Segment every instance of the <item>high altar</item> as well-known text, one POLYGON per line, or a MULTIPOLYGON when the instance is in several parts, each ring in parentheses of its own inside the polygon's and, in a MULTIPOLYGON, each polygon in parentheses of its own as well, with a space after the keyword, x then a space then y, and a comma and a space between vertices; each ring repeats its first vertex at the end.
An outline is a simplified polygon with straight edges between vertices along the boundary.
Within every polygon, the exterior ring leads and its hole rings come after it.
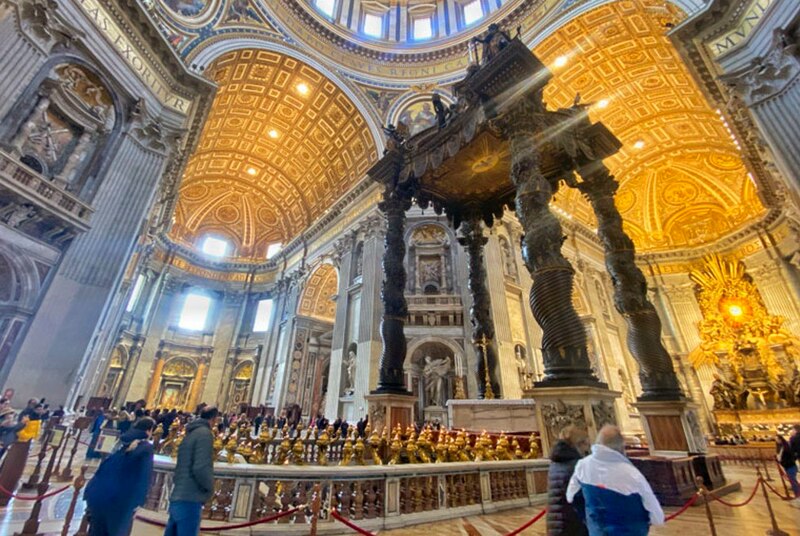
MULTIPOLYGON (((533 281, 530 291, 530 308, 543 333, 544 376, 525 395, 535 401, 535 417, 546 453, 562 428, 571 422, 586 427, 592 435, 605 423, 617 423, 613 400, 621 393, 612 391, 591 372, 585 331, 572 302, 574 269, 560 251, 565 237, 549 203, 561 185, 581 191, 593 208, 615 292, 615 306, 628 322, 628 346, 639 364, 643 392, 638 402, 648 435, 651 452, 672 453, 704 452, 705 444, 693 405, 684 399, 669 356, 661 341, 661 323, 647 295, 644 276, 635 263, 634 244, 625 232, 614 199, 618 184, 602 162, 617 151, 621 143, 600 123, 592 123, 578 95, 571 108, 548 111, 541 95, 551 76, 548 70, 522 42, 494 25, 484 39, 480 64, 471 64, 464 79, 454 86, 458 101, 448 108, 434 98, 438 126, 409 137, 402 125, 385 127, 389 139, 383 157, 367 173, 385 188, 380 206, 387 218, 382 295, 383 311, 381 330, 383 345, 377 389, 368 397, 373 425, 411 422, 413 399, 404 381, 403 366, 406 356, 404 322, 408 312, 405 296, 404 239, 405 212, 413 202, 446 216, 469 255, 470 322, 478 363, 479 398, 489 400, 502 395, 497 380, 497 360, 483 257, 484 233, 508 206, 515 211, 523 227, 522 254, 533 281)), ((502 417, 519 412, 490 401, 499 426, 515 427, 502 417)), ((458 411, 474 411, 481 403, 465 404, 458 400, 449 404, 453 421, 460 422, 458 411)))

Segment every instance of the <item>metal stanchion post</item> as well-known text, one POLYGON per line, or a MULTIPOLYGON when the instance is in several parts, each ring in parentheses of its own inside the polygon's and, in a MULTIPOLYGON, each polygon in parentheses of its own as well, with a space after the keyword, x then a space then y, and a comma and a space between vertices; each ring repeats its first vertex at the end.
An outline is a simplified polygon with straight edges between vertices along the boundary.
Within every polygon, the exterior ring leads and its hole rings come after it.
MULTIPOLYGON (((39 516, 43 501, 42 499, 37 499, 34 504, 28 519, 24 524, 22 532, 14 534, 16 536, 37 536, 39 527, 39 516)), ((62 435, 61 442, 54 448, 42 479, 37 486, 36 491, 38 496, 44 495, 47 491, 49 487, 49 482, 58 452, 59 448, 64 440, 62 435)))
POLYGON ((311 507, 312 514, 311 525, 309 536, 317 536, 317 527, 321 505, 321 487, 319 483, 316 483, 313 489, 313 497, 311 507))
POLYGON ((765 481, 761 476, 760 471, 757 471, 758 476, 758 480, 757 484, 761 486, 762 492, 764 496, 772 525, 772 528, 766 531, 766 536, 789 536, 789 534, 778 527, 766 487, 765 481))
POLYGON ((698 490, 702 496, 704 500, 704 504, 706 513, 709 523, 710 532, 711 536, 717 536, 717 534, 711 509, 709 496, 708 491, 703 482, 703 478, 698 476, 695 480, 698 490))
POLYGON ((769 463, 768 463, 767 459, 762 458, 762 461, 764 469, 764 478, 767 482, 771 482, 774 480, 773 479, 770 475, 768 468, 769 463))
POLYGON ((22 488, 26 489, 30 489, 34 488, 38 485, 41 473, 41 469, 43 461, 46 455, 47 446, 49 438, 49 433, 47 433, 40 445, 40 451, 38 455, 37 463, 28 481, 22 484, 22 488))
POLYGON ((73 496, 72 496, 68 510, 65 517, 64 524, 62 529, 61 536, 68 536, 70 527, 74 514, 77 502, 80 492, 86 481, 85 476, 88 466, 84 465, 81 469, 79 476, 75 479, 73 496))
POLYGON ((73 431, 74 430, 70 429, 65 432, 59 445, 59 447, 61 450, 58 460, 53 471, 53 475, 58 475, 61 471, 61 467, 65 453, 69 442, 69 439, 72 435, 73 431))
POLYGON ((67 465, 61 473, 57 478, 57 480, 62 481, 68 481, 72 479, 72 464, 80 443, 80 439, 83 431, 82 429, 78 429, 76 435, 74 435, 74 443, 70 453, 70 456, 68 460, 67 465))

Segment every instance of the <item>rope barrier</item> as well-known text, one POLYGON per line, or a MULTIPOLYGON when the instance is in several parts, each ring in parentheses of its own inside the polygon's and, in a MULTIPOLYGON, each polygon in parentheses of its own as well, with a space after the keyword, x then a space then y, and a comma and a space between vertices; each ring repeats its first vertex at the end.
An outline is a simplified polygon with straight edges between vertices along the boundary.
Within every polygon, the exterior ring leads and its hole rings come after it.
MULTIPOLYGON (((217 532, 249 527, 274 521, 281 518, 295 513, 305 507, 301 505, 285 512, 281 512, 271 516, 248 522, 229 525, 223 525, 212 527, 200 527, 200 532, 217 532)), ((150 519, 140 515, 136 515, 135 519, 146 524, 162 528, 166 527, 166 523, 156 520, 150 519)))
POLYGON ((515 536, 519 534, 531 526, 544 516, 548 512, 546 507, 530 520, 520 527, 513 531, 507 534, 506 536, 515 536))
POLYGON ((687 510, 697 501, 701 494, 696 493, 676 512, 665 517, 665 523, 674 519, 679 516, 687 510))
POLYGON ((71 484, 67 485, 67 486, 39 496, 19 495, 15 494, 1 486, 0 487, 0 493, 1 493, 15 499, 27 501, 34 501, 43 500, 50 497, 57 495, 65 491, 71 487, 71 484))
POLYGON ((331 510, 331 517, 342 523, 353 530, 364 536, 376 536, 375 534, 359 527, 345 518, 338 514, 337 510, 331 510))
POLYGON ((766 485, 769 490, 783 501, 790 501, 794 500, 794 497, 789 497, 785 496, 780 493, 771 485, 767 482, 765 482, 766 485))
POLYGON ((745 506, 750 503, 753 499, 757 491, 759 484, 764 479, 759 478, 756 482, 752 492, 748 498, 743 502, 738 504, 730 503, 718 497, 711 492, 707 492, 708 496, 726 506, 735 508, 745 506))

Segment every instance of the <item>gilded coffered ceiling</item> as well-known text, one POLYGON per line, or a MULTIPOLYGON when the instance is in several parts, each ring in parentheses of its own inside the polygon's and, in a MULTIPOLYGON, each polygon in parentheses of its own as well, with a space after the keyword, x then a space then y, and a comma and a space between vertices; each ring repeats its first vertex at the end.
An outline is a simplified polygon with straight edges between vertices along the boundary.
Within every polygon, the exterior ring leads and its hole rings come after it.
POLYGON ((223 55, 205 72, 220 86, 197 147, 186 167, 171 235, 175 239, 194 246, 208 233, 231 240, 236 258, 264 259, 268 245, 277 242, 285 243, 298 236, 334 202, 360 180, 371 162, 377 158, 376 146, 363 117, 343 91, 316 70, 295 59, 275 52, 245 49, 223 55))
MULTIPOLYGON (((677 20, 663 1, 633 0, 607 4, 570 21, 536 47, 535 52, 545 64, 553 66, 554 77, 545 91, 545 100, 551 108, 571 106, 578 92, 585 103, 593 103, 590 113, 593 119, 604 122, 624 144, 622 150, 606 162, 621 184, 617 199, 626 227, 640 251, 654 251, 708 243, 762 214, 764 210, 735 143, 719 115, 709 106, 666 35, 666 23, 677 20)), ((574 190, 562 189, 557 196, 556 205, 577 220, 596 226, 589 204, 574 190)))
POLYGON ((338 277, 336 269, 331 264, 322 264, 312 272, 306 284, 305 289, 298 304, 298 314, 304 316, 328 322, 333 323, 335 318, 335 302, 333 298, 338 292, 338 277))

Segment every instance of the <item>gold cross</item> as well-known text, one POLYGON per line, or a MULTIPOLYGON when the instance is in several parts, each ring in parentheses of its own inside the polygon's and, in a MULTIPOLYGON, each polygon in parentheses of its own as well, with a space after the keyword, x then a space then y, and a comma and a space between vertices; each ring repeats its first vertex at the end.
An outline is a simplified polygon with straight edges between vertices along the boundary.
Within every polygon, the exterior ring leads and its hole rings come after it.
POLYGON ((491 384, 491 380, 489 370, 487 348, 490 342, 485 333, 483 333, 480 339, 473 341, 482 350, 484 363, 485 375, 485 384, 484 399, 488 399, 490 400, 495 398, 491 384))

